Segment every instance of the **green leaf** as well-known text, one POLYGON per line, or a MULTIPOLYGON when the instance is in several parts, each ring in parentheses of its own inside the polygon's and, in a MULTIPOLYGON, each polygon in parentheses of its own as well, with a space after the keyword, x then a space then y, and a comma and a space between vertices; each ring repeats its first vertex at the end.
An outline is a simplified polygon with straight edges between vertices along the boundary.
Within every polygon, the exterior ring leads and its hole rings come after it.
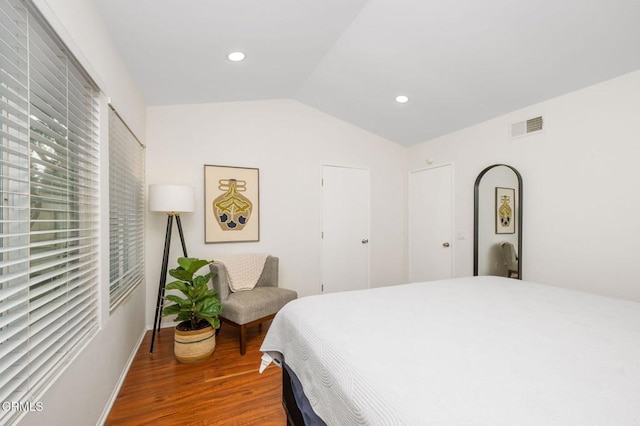
POLYGON ((193 278, 193 285, 196 286, 202 286, 203 283, 206 283, 203 276, 197 276, 193 278))
POLYGON ((187 296, 188 292, 189 285, 186 284, 180 281, 174 281, 168 284, 164 287, 168 290, 178 290, 182 292, 187 296))
POLYGON ((192 309, 196 315, 200 313, 202 310, 204 306, 205 300, 201 300, 199 301, 195 301, 194 305, 193 305, 192 309))
POLYGON ((174 295, 167 295, 165 298, 168 300, 173 302, 178 305, 183 306, 187 306, 187 307, 191 306, 191 300, 182 298, 178 296, 174 295))
POLYGON ((188 258, 182 257, 178 259, 178 263, 183 269, 192 273, 192 274, 199 270, 202 267, 212 262, 196 258, 188 258))
POLYGON ((202 285, 197 288, 196 299, 198 300, 204 298, 206 298, 208 295, 209 291, 206 285, 207 284, 203 285, 202 285))
POLYGON ((181 309, 179 305, 172 305, 165 307, 163 310, 163 316, 175 315, 179 313, 181 309))
POLYGON ((219 315, 221 312, 221 305, 217 299, 208 299, 204 301, 204 302, 201 309, 201 313, 206 315, 213 316, 219 315))
POLYGON ((209 281, 213 275, 210 271, 208 274, 204 275, 194 276, 193 281, 194 285, 206 285, 209 281))
POLYGON ((176 322, 190 321, 191 319, 191 317, 189 313, 188 313, 180 312, 175 319, 176 322))
POLYGON ((193 279, 193 272, 180 268, 176 268, 178 269, 173 269, 169 270, 169 274, 173 277, 177 279, 182 281, 191 282, 193 279))
POLYGON ((216 329, 219 328, 220 324, 220 321, 218 317, 211 317, 202 315, 201 318, 207 321, 212 327, 216 329))
POLYGON ((188 297, 192 300, 193 300, 197 299, 197 295, 199 290, 198 287, 190 286, 189 285, 188 292, 188 297))

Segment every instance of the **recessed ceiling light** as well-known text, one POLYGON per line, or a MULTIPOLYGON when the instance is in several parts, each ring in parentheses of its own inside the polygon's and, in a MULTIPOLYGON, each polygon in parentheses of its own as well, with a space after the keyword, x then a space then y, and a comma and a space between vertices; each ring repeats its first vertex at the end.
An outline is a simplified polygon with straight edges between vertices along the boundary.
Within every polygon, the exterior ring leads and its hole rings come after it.
POLYGON ((243 52, 237 51, 227 54, 229 55, 227 56, 230 61, 236 62, 244 60, 246 56, 243 52))
POLYGON ((395 98, 396 102, 400 103, 404 103, 408 102, 409 98, 407 96, 403 95, 400 95, 395 98))

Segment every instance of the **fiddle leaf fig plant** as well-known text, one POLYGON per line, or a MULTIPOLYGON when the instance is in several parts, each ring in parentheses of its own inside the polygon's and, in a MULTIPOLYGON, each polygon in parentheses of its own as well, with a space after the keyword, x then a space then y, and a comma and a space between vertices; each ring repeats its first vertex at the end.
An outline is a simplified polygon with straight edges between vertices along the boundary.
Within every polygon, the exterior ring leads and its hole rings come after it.
POLYGON ((167 295, 166 299, 173 303, 163 309, 163 316, 176 315, 176 321, 180 322, 176 328, 183 331, 200 329, 210 325, 215 329, 220 327, 219 314, 223 311, 215 290, 209 289, 207 284, 213 275, 212 271, 204 275, 196 275, 197 271, 213 262, 196 258, 180 257, 178 261, 178 268, 169 270, 169 274, 177 280, 166 285, 166 290, 177 290, 182 293, 184 297, 173 295, 167 295))

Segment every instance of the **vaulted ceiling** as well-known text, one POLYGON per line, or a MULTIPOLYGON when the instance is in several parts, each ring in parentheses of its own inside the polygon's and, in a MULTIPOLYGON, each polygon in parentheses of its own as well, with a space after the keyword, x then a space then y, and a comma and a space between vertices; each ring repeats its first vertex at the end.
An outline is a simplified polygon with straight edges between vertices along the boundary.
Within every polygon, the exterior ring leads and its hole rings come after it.
POLYGON ((640 68, 640 0, 538 0, 529 2, 505 0, 95 0, 148 105, 159 105, 292 98, 405 146, 415 144, 500 115, 640 68), (244 51, 246 60, 231 63, 226 56, 231 51, 244 51), (407 95, 410 101, 401 105, 394 100, 397 95, 407 95))

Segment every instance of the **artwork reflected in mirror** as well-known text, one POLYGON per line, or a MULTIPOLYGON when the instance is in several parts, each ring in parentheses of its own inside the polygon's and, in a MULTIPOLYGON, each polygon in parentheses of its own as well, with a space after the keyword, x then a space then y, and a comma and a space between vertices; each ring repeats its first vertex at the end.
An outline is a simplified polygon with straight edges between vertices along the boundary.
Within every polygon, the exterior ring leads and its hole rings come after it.
POLYGON ((514 204, 515 198, 515 190, 512 188, 495 187, 495 209, 496 225, 495 230, 496 234, 515 234, 515 219, 514 221, 515 208, 514 204))
POLYGON ((474 275, 491 275, 522 279, 521 269, 522 257, 522 236, 521 232, 522 220, 522 180, 518 171, 513 167, 502 164, 497 164, 485 168, 476 179, 474 195, 474 275))

